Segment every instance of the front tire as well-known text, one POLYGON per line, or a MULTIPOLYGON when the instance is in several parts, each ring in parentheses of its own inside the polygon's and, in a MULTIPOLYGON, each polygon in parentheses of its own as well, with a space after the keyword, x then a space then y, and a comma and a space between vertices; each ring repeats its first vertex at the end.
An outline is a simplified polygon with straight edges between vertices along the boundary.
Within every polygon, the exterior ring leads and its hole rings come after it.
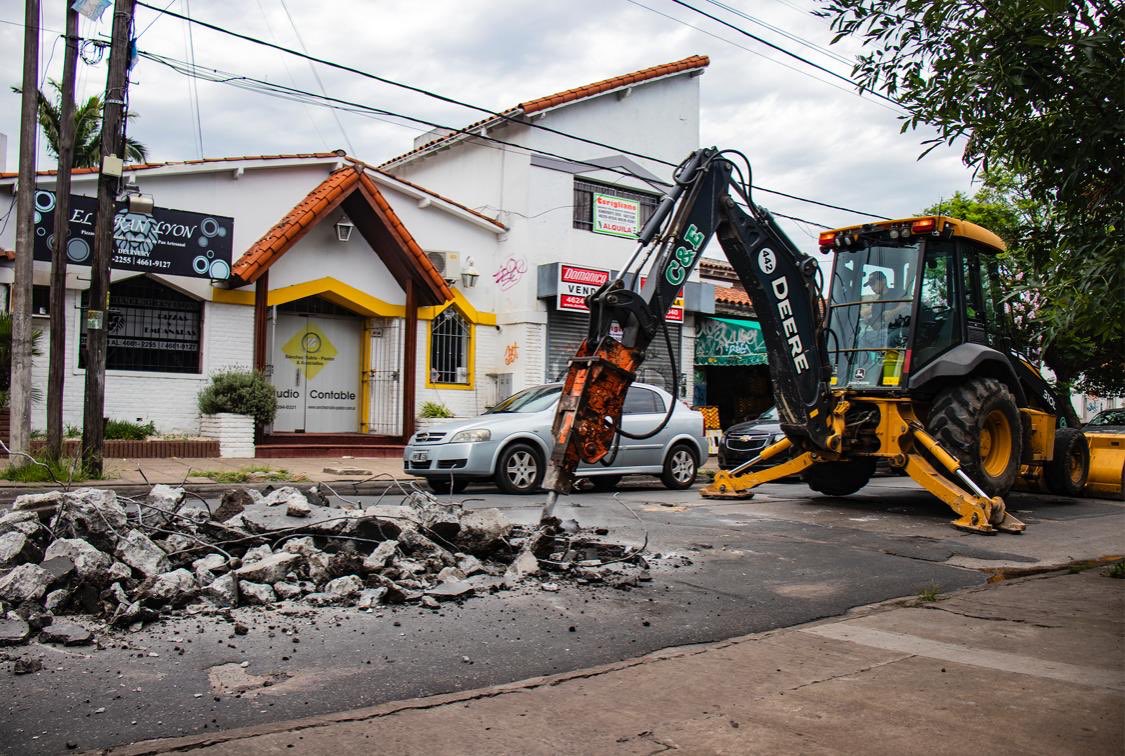
POLYGON ((947 389, 937 396, 932 406, 927 424, 927 430, 941 446, 958 460, 963 471, 989 496, 1005 496, 1011 488, 1018 473, 1022 450, 1022 427, 1016 402, 1008 388, 998 380, 987 378, 973 378, 963 384, 947 389))
POLYGON ((830 496, 847 496, 860 490, 866 485, 874 474, 877 461, 873 458, 860 458, 855 460, 819 463, 807 469, 802 475, 802 479, 813 491, 830 496))
POLYGON ((698 473, 698 463, 695 452, 686 444, 681 443, 673 446, 665 459, 661 479, 665 487, 672 490, 681 490, 689 488, 695 481, 698 473))
POLYGON ((1048 490, 1053 494, 1071 497, 1080 496, 1086 484, 1089 472, 1090 456, 1087 440, 1080 430, 1073 428, 1061 428, 1056 431, 1052 461, 1045 466, 1045 476, 1048 490))
POLYGON ((505 494, 531 494, 539 489, 545 474, 545 466, 538 450, 525 443, 517 443, 505 448, 499 456, 495 472, 495 480, 498 486, 505 494))

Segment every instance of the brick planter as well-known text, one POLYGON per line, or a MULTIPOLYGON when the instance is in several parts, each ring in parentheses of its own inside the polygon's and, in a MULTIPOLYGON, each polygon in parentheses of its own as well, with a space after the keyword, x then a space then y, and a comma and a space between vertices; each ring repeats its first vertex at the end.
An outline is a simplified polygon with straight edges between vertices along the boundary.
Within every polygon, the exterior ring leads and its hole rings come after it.
POLYGON ((221 413, 212 415, 202 415, 200 425, 200 435, 216 439, 219 446, 219 456, 225 458, 253 458, 255 454, 254 431, 254 419, 250 416, 227 413, 221 413))
MULTIPOLYGON (((220 456, 220 446, 218 441, 214 439, 151 439, 149 440, 106 440, 104 444, 103 457, 110 458, 151 459, 156 458, 205 458, 220 456)), ((81 439, 65 439, 63 453, 65 457, 72 458, 80 453, 81 439)), ((46 445, 42 439, 34 439, 31 444, 33 452, 43 449, 46 445)))

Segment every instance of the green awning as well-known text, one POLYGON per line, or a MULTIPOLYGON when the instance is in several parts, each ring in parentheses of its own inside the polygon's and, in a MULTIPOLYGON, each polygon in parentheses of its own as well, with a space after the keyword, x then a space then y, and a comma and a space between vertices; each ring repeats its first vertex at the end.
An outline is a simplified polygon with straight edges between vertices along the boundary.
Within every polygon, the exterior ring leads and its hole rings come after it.
POLYGON ((701 325, 695 341, 695 364, 699 366, 713 365, 734 366, 763 365, 767 364, 766 348, 759 323, 755 321, 739 320, 723 318, 706 318, 701 320, 701 325))

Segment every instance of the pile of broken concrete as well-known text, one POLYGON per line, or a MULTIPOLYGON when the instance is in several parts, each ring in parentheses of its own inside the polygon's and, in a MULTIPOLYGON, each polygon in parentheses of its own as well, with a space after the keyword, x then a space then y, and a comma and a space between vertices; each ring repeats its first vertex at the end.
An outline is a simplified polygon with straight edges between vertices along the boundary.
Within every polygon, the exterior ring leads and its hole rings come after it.
POLYGON ((0 645, 17 645, 38 634, 42 641, 75 644, 92 642, 90 631, 59 616, 83 613, 115 627, 136 629, 171 611, 224 611, 232 607, 297 602, 313 606, 352 606, 363 609, 380 605, 413 602, 435 609, 442 602, 515 587, 533 579, 542 590, 556 590, 559 577, 627 587, 647 578, 647 568, 639 553, 585 539, 574 522, 532 529, 515 527, 496 509, 470 510, 417 489, 404 490, 400 503, 367 506, 326 495, 316 488, 232 489, 215 505, 180 488, 157 485, 142 499, 121 498, 111 490, 87 488, 21 496, 0 520, 0 645))

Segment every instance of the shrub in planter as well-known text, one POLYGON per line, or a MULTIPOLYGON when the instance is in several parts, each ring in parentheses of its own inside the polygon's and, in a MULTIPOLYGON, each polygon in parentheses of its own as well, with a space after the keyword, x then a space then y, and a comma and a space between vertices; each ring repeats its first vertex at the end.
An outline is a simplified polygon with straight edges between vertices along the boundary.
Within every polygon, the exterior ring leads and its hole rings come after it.
POLYGON ((236 371, 232 370, 213 374, 210 383, 199 393, 198 406, 201 412, 206 415, 224 413, 230 413, 253 416, 256 426, 260 428, 272 422, 277 411, 277 403, 274 387, 259 373, 252 371, 236 371))
POLYGON ((427 401, 422 404, 419 414, 419 418, 432 419, 451 418, 455 417, 454 413, 445 405, 438 402, 427 401))
POLYGON ((110 420, 105 423, 104 436, 105 440, 144 440, 148 437, 157 434, 153 421, 143 424, 122 420, 110 420))

